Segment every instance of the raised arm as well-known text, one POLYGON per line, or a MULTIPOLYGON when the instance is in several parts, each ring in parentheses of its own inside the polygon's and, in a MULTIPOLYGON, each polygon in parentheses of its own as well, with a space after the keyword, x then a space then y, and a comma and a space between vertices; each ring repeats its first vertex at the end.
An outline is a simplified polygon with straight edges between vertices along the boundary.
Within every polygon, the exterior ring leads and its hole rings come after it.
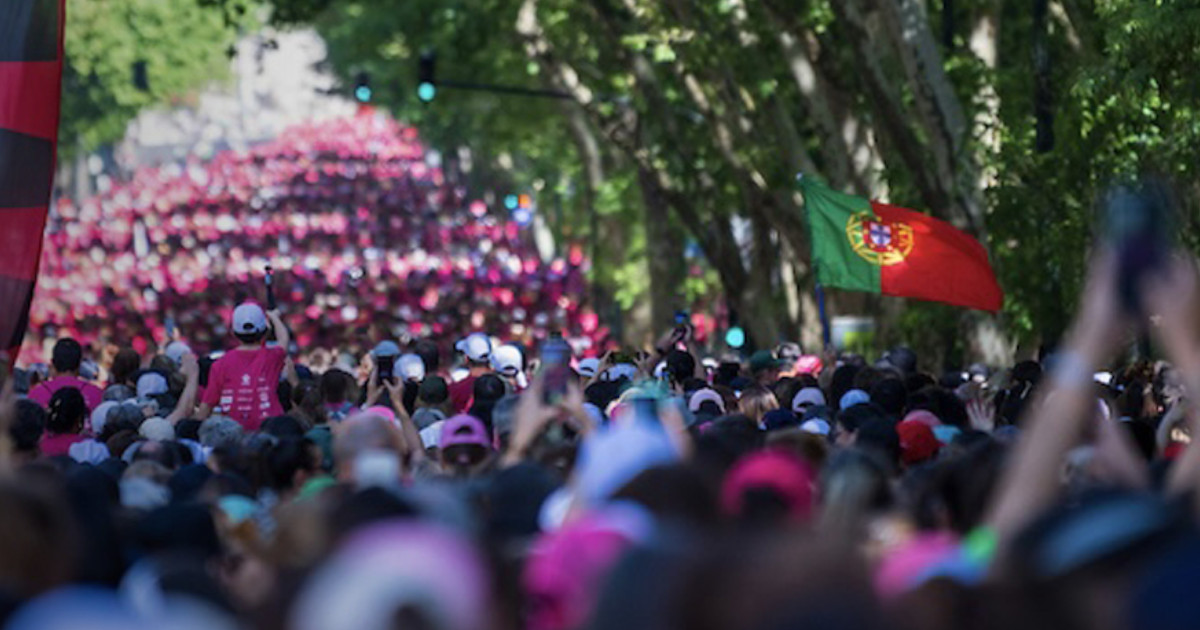
POLYGON ((283 321, 279 309, 273 309, 267 313, 269 319, 274 329, 274 337, 278 344, 287 352, 290 346, 290 333, 283 321))
POLYGON ((197 358, 194 354, 188 353, 181 358, 181 371, 186 378, 186 383, 174 410, 166 419, 173 424, 191 416, 195 406, 199 388, 199 370, 197 358))
POLYGON ((1097 367, 1103 365, 1125 337, 1126 329, 1117 299, 1115 261, 1111 255, 1101 255, 1092 264, 1080 309, 1063 349, 1057 354, 1051 377, 1025 415, 1022 432, 1003 474, 986 522, 993 530, 1001 544, 1005 543, 1033 518, 1056 500, 1060 491, 1059 469, 1067 452, 1078 443, 1090 423, 1095 422, 1097 399, 1093 392, 1093 374, 1097 367))

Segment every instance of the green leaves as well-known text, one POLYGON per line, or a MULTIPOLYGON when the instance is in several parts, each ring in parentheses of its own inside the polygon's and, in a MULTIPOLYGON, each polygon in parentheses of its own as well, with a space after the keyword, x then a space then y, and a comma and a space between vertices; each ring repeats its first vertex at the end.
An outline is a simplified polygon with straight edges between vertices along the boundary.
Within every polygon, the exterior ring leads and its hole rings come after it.
POLYGON ((62 152, 68 156, 75 152, 77 139, 86 151, 121 138, 129 121, 143 108, 188 96, 199 88, 228 76, 229 61, 224 52, 233 41, 235 32, 227 28, 223 12, 194 0, 69 0, 67 7, 62 125, 60 133, 62 152), (144 63, 148 89, 143 90, 134 85, 133 68, 135 63, 144 63))

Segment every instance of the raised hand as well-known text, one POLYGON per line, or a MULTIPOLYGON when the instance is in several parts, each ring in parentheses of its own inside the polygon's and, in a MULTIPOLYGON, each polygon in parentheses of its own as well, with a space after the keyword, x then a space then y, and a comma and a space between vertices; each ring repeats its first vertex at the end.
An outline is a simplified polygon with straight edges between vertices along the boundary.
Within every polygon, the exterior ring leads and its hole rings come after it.
POLYGON ((966 403, 966 409, 970 423, 971 428, 975 430, 990 433, 995 429, 995 420, 996 412, 995 405, 990 401, 979 398, 973 398, 966 403))

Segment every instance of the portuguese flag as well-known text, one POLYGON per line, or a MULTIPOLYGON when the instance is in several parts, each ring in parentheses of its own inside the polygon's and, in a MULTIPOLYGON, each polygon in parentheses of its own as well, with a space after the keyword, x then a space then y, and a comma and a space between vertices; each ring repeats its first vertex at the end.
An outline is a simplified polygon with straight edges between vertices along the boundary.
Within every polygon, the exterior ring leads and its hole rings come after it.
POLYGON ((800 183, 806 205, 818 281, 824 286, 933 301, 993 312, 1002 308, 1003 295, 984 249, 977 240, 947 223, 921 213, 837 192, 810 178, 803 178, 800 183))
POLYGON ((63 52, 64 0, 0 0, 0 352, 7 351, 9 360, 15 361, 27 324, 28 312, 33 295, 55 168, 63 52))

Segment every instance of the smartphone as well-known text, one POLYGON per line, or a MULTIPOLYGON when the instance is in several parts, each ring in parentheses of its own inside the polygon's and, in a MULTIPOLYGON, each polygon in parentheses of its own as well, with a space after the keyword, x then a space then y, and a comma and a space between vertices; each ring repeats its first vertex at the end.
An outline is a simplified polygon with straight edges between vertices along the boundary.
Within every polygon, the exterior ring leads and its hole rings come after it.
POLYGON ((1148 179, 1134 184, 1117 186, 1110 190, 1101 209, 1101 222, 1106 234, 1106 241, 1118 259, 1118 285, 1119 297, 1127 313, 1134 315, 1143 314, 1138 291, 1143 278, 1163 267, 1174 248, 1175 214, 1173 196, 1165 182, 1155 179, 1148 179))
POLYGON ((264 284, 265 284, 266 296, 268 310, 275 310, 277 306, 275 295, 273 277, 273 269, 271 265, 267 265, 265 269, 264 284))
POLYGON ((394 379, 394 370, 396 359, 395 355, 387 355, 385 356, 376 356, 375 358, 377 369, 377 378, 379 383, 382 384, 386 381, 390 381, 394 379))
POLYGON ((557 404, 565 396, 570 375, 571 348, 559 333, 553 333, 541 348, 541 365, 545 375, 544 382, 544 396, 546 404, 557 404))

